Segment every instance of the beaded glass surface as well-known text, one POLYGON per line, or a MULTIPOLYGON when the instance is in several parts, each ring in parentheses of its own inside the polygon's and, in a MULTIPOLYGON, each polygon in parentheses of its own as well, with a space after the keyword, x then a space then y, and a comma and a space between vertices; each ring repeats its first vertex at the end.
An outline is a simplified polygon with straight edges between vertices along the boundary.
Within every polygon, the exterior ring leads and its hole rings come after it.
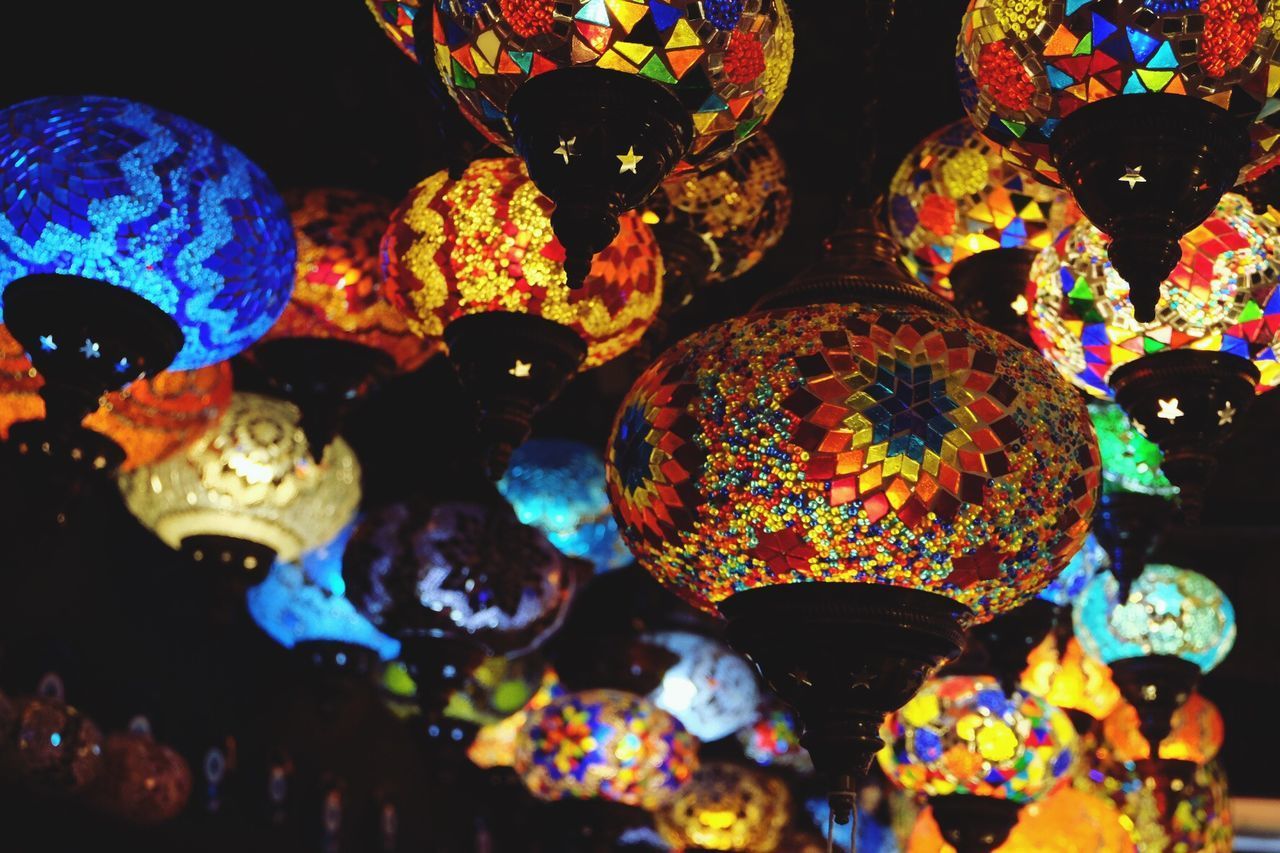
MULTIPOLYGON (((1125 818, 1115 806, 1105 800, 1066 786, 1040 801, 1028 804, 1019 812, 1018 821, 1006 840, 994 849, 993 853, 1127 853, 1137 850, 1125 826, 1125 818)), ((955 849, 944 840, 931 809, 926 807, 920 814, 905 847, 906 853, 955 853, 955 849)))
POLYGON ((1017 689, 1008 697, 994 678, 983 676, 949 676, 930 680, 913 699, 886 721, 880 733, 886 744, 877 757, 888 778, 908 791, 934 796, 958 794, 1005 799, 1020 803, 1038 799, 1053 790, 1072 768, 1077 735, 1067 714, 1038 697, 1017 689))
POLYGON ((92 96, 53 96, 29 101, 0 111, 0 286, 34 273, 72 274, 120 286, 148 300, 176 320, 185 340, 170 368, 187 370, 214 364, 238 353, 264 334, 283 310, 293 284, 295 245, 285 205, 265 174, 240 151, 193 121, 145 105, 116 98, 92 96))
POLYGON ((1050 182, 1058 182, 1049 142, 1060 121, 1087 104, 1110 97, 1162 93, 1200 98, 1251 123, 1251 163, 1259 167, 1273 155, 1278 132, 1274 101, 1280 81, 1274 62, 1277 30, 1275 0, 1267 0, 1265 15, 1255 0, 970 0, 962 22, 957 49, 964 75, 976 82, 975 96, 966 107, 973 122, 1012 159, 1050 182))
POLYGON ((674 717, 640 696, 613 690, 591 690, 563 695, 531 714, 518 738, 515 767, 530 792, 539 799, 596 798, 653 810, 672 800, 698 768, 697 742, 674 717))
POLYGON ((334 339, 362 345, 387 353, 402 372, 416 369, 440 349, 440 341, 414 335, 403 316, 384 296, 379 247, 395 206, 377 195, 338 189, 316 189, 285 194, 291 212, 298 250, 296 281, 288 306, 263 340, 306 337, 334 339))
MULTIPOLYGON (((1171 733, 1160 742, 1158 757, 1163 760, 1179 760, 1202 764, 1214 759, 1222 747, 1225 733, 1224 722, 1217 706, 1196 691, 1173 713, 1171 733)), ((1103 736, 1105 745, 1114 760, 1125 762, 1143 760, 1151 757, 1150 745, 1140 731, 1138 713, 1134 707, 1126 702, 1121 704, 1103 723, 1103 736)))
POLYGON ((643 640, 666 649, 678 656, 678 661, 664 673, 661 684, 648 696, 656 705, 675 716, 695 736, 706 743, 726 737, 756 718, 761 697, 753 666, 722 642, 702 635, 681 631, 660 631, 643 635, 643 640))
POLYGON ((1026 667, 1022 674, 1020 685, 1025 691, 1041 697, 1056 707, 1066 710, 1079 710, 1097 719, 1105 719, 1121 701, 1120 691, 1113 681, 1109 667, 1086 654, 1077 639, 1073 637, 1068 641, 1065 650, 1060 652, 1057 640, 1051 633, 1029 654, 1026 667))
POLYGON ((888 221, 907 269, 919 280, 940 295, 951 296, 950 271, 955 264, 976 254, 997 249, 1044 249, 1062 229, 1079 220, 1080 213, 1068 194, 1040 183, 1004 160, 1001 149, 989 142, 964 118, 931 134, 904 159, 891 181, 888 200, 888 221))
POLYGON ((354 517, 361 497, 360 467, 350 447, 339 437, 326 447, 319 463, 313 458, 300 425, 300 412, 294 404, 260 395, 237 392, 220 421, 179 455, 120 475, 119 484, 128 508, 141 522, 175 550, 186 537, 197 535, 219 535, 247 540, 271 547, 282 562, 294 562, 305 552, 331 542, 354 517))
POLYGON ((681 788, 673 801, 658 811, 654 817, 658 833, 674 850, 740 851, 767 853, 778 848, 785 828, 791 819, 791 798, 788 788, 780 779, 753 768, 720 762, 701 765, 687 785, 681 788))
POLYGON ((1157 445, 1138 432, 1125 412, 1117 404, 1101 401, 1091 401, 1089 405, 1090 416, 1096 431, 1101 456, 1104 491, 1131 492, 1171 497, 1178 493, 1178 488, 1170 483, 1162 471, 1163 456, 1157 445))
POLYGON ((620 218, 621 233, 594 260, 583 288, 571 291, 566 285, 563 248, 555 237, 549 220, 553 204, 536 189, 520 159, 504 158, 474 160, 455 183, 442 171, 417 185, 393 215, 381 248, 388 295, 416 334, 437 338, 452 321, 466 315, 494 311, 529 313, 572 328, 588 345, 585 367, 598 366, 637 344, 655 317, 662 298, 661 256, 651 231, 637 212, 624 213, 620 218))
POLYGON ((1153 655, 1173 655, 1196 664, 1206 673, 1217 666, 1232 648, 1237 633, 1234 607, 1219 587, 1206 577, 1195 572, 1163 564, 1150 564, 1134 582, 1127 601, 1118 602, 1118 584, 1110 573, 1099 574, 1087 585, 1073 613, 1075 633, 1085 651, 1095 658, 1109 664, 1121 659, 1153 655))
POLYGON ((1140 324, 1134 317, 1127 284, 1113 269, 1106 255, 1107 238, 1085 220, 1064 232, 1035 258, 1027 293, 1031 337, 1049 360, 1078 386, 1096 397, 1112 397, 1107 379, 1115 368, 1145 355, 1179 348, 1228 353, 1252 360, 1261 373, 1260 391, 1280 384, 1280 371, 1275 336, 1280 324, 1280 295, 1276 286, 1280 271, 1280 227, 1266 215, 1255 215, 1245 197, 1229 193, 1221 199, 1213 216, 1181 238, 1181 260, 1162 285, 1154 321, 1140 324))
POLYGON ((628 544, 643 567, 691 603, 708 611, 738 591, 780 584, 813 581, 876 583, 924 590, 954 598, 982 620, 1018 605, 1046 585, 1083 544, 1100 479, 1097 451, 1084 404, 1042 359, 1005 337, 970 321, 909 307, 882 309, 827 305, 755 314, 719 324, 670 348, 637 380, 617 414, 607 460, 610 495, 628 544))
POLYGON ((793 55, 793 29, 782 0, 441 0, 433 5, 434 62, 445 84, 468 118, 490 141, 511 149, 512 131, 506 112, 511 97, 528 78, 564 67, 591 67, 636 75, 670 91, 690 114, 694 130, 693 143, 681 167, 706 165, 729 155, 737 144, 769 117, 785 90, 793 55))
POLYGON ((599 572, 621 567, 631 562, 631 555, 623 542, 606 494, 604 462, 600 454, 589 446, 577 441, 534 438, 514 449, 506 474, 496 483, 499 490, 512 506, 521 522, 539 528, 561 553, 590 561, 599 572))

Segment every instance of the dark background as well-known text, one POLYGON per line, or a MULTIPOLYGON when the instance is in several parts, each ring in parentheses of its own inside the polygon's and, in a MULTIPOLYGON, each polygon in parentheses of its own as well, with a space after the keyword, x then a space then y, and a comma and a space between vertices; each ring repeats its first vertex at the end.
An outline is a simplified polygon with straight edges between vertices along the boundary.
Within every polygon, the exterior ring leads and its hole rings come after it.
MULTIPOLYGON (((279 0, 224 0, 215 3, 129 2, 9 4, 0 21, 0 105, 50 93, 103 93, 137 98, 190 117, 226 136, 265 168, 280 187, 345 186, 381 192, 394 199, 445 163, 436 128, 441 118, 418 69, 385 38, 360 0, 290 3, 279 0)), ((9 529, 0 547, 0 685, 10 692, 27 691, 41 672, 56 668, 67 677, 70 698, 112 729, 140 710, 152 714, 159 734, 197 754, 225 721, 279 707, 285 657, 251 629, 211 626, 208 598, 188 567, 141 530, 108 493, 94 500, 73 529, 44 538, 32 530, 9 529)), ((962 115, 953 79, 952 49, 964 0, 901 0, 884 62, 872 79, 856 64, 856 35, 832 24, 839 0, 796 0, 797 60, 788 94, 769 129, 789 162, 795 197, 794 220, 782 244, 750 275, 694 302, 676 324, 684 332, 747 308, 758 294, 783 282, 807 263, 830 226, 857 160, 853 122, 860 91, 879 91, 880 182, 884 185, 899 160, 924 134, 962 115)), ((1280 545, 1279 449, 1280 392, 1262 397, 1226 451, 1209 496, 1204 529, 1175 531, 1163 556, 1216 578, 1236 603, 1241 634, 1234 652, 1203 686, 1227 718, 1226 764, 1235 794, 1280 796, 1275 703, 1280 690, 1277 549, 1280 545)), ((470 433, 469 412, 440 361, 397 381, 358 411, 346 430, 364 465, 367 503, 449 488, 470 433)), ((636 360, 624 358, 580 378, 538 422, 537 432, 603 443, 615 405, 637 371, 636 360)))

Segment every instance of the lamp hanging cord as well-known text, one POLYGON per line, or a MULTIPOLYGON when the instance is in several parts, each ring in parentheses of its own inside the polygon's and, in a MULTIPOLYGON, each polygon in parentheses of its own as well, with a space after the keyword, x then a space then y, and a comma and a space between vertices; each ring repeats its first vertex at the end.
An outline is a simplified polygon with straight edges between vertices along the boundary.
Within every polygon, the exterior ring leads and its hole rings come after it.
POLYGON ((880 93, 882 88, 881 61, 883 50, 896 13, 896 0, 860 0, 850 18, 855 30, 846 36, 847 42, 858 46, 857 62, 867 84, 859 88, 853 127, 854 134, 849 149, 853 157, 854 169, 851 186, 846 202, 849 214, 855 210, 872 208, 880 194, 876 181, 878 158, 878 136, 880 93))

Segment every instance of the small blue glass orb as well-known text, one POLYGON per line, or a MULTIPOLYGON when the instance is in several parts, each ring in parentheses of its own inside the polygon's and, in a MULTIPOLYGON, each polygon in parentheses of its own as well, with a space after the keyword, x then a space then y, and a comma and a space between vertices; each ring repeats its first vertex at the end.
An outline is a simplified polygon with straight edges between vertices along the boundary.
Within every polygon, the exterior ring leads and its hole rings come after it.
POLYGON ((1086 586, 1073 613, 1075 633, 1086 653, 1106 664, 1128 658, 1155 655, 1172 655, 1198 665, 1203 673, 1210 671, 1222 661, 1233 646, 1236 635, 1236 620, 1232 604, 1219 587, 1203 575, 1169 565, 1152 564, 1133 583, 1128 600, 1118 603, 1118 584, 1110 573, 1098 574, 1086 586))
POLYGON ((237 149, 190 120, 127 99, 93 96, 54 96, 25 102, 0 111, 0 288, 21 277, 36 273, 73 274, 119 286, 140 295, 170 315, 183 330, 184 344, 170 368, 187 371, 220 362, 240 352, 269 329, 286 306, 293 285, 296 245, 287 209, 264 172, 237 149))
POLYGON ((373 649, 383 661, 399 657, 400 643, 380 632, 360 614, 346 597, 341 573, 343 551, 355 525, 348 525, 332 542, 302 556, 300 564, 276 562, 266 580, 248 590, 247 603, 251 618, 270 636, 287 649, 307 641, 326 641, 347 643, 373 649))
POLYGON ((1038 597, 1060 607, 1070 606, 1076 601, 1089 581, 1099 572, 1109 569, 1110 562, 1105 551, 1091 532, 1087 537, 1083 546, 1054 580, 1039 593, 1038 597))
POLYGON ((632 556, 622 540, 607 497, 603 457, 585 444, 575 441, 552 439, 533 439, 515 449, 507 472, 497 484, 500 491, 511 504, 521 522, 539 528, 561 553, 593 562, 597 572, 619 568, 631 562, 632 556))

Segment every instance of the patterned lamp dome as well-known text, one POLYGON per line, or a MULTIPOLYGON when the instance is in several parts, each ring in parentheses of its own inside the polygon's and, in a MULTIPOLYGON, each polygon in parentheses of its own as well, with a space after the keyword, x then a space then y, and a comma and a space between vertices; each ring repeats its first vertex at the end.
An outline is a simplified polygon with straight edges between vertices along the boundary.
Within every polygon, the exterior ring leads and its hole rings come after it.
POLYGON ((1098 720, 1107 718, 1121 701, 1120 691, 1112 680, 1110 669, 1104 664, 1085 654, 1078 640, 1070 638, 1064 651, 1059 652, 1057 640, 1050 634, 1028 655, 1027 666, 1022 675, 1021 686, 1026 692, 1042 697, 1053 706, 1065 710, 1078 710, 1098 720))
POLYGON ((1127 414, 1116 404, 1093 400, 1089 405, 1090 416, 1097 434, 1102 463, 1104 491, 1129 492, 1171 497, 1178 493, 1178 488, 1172 485, 1161 470, 1162 456, 1159 448, 1136 429, 1127 414))
POLYGON ((889 221, 896 242, 901 246, 904 263, 916 278, 939 294, 950 295, 950 270, 956 264, 978 253, 1002 249, 1044 250, 1062 229, 1079 220, 1079 212, 1066 192, 1043 185, 1005 160, 1001 149, 985 138, 964 118, 938 130, 913 150, 899 167, 890 184, 889 221))
POLYGON ((721 642, 701 635, 682 631, 660 631, 643 635, 641 640, 664 648, 678 656, 678 661, 663 674, 661 684, 648 696, 657 706, 674 715, 692 735, 705 742, 715 741, 728 736, 756 718, 761 698, 754 669, 745 659, 721 642))
POLYGON ((779 848, 783 832, 791 817, 791 797, 787 787, 782 781, 756 769, 725 763, 710 763, 702 766, 669 804, 655 814, 658 833, 676 850, 747 851, 751 853, 769 853, 779 848))
POLYGON ((612 690, 591 690, 563 695, 529 716, 517 742, 515 769, 533 796, 546 800, 597 798, 652 810, 672 801, 682 786, 689 782, 698 766, 697 742, 674 717, 639 696, 612 690))
MULTIPOLYGON (((1216 757, 1224 741, 1224 724, 1221 714, 1213 703, 1198 693, 1194 693, 1173 713, 1171 733, 1160 743, 1158 756, 1162 760, 1187 761, 1204 765, 1216 757)), ((1103 735, 1105 746, 1114 760, 1124 762, 1142 761, 1151 757, 1150 745, 1140 733, 1138 710, 1125 702, 1103 721, 1103 735)))
MULTIPOLYGON (((1126 817, 1108 801, 1065 786, 1041 801, 1029 804, 1020 812, 1018 821, 1006 841, 994 848, 994 853, 1023 853, 1030 850, 1039 853, 1082 853, 1086 851, 1107 851, 1111 853, 1130 853, 1137 850, 1126 828, 1126 817)), ((931 810, 927 807, 918 817, 907 842, 906 853, 955 853, 955 848, 946 843, 931 810)))
POLYGON ((189 370, 213 364, 240 352, 265 333, 284 309, 293 283, 295 244, 285 205, 264 173, 238 150, 191 120, 120 98, 89 96, 54 96, 21 103, 0 114, 0 279, 0 286, 32 274, 76 275, 124 288, 152 303, 176 322, 184 339, 171 369, 189 370))
POLYGON ((1019 803, 1038 799, 1052 791, 1072 767, 1077 733, 1065 714, 1039 697, 1017 690, 1007 696, 993 677, 949 676, 928 681, 921 692, 888 720, 883 735, 886 745, 879 756, 881 766, 892 781, 907 790, 935 797, 959 794, 1008 800, 1019 803))

